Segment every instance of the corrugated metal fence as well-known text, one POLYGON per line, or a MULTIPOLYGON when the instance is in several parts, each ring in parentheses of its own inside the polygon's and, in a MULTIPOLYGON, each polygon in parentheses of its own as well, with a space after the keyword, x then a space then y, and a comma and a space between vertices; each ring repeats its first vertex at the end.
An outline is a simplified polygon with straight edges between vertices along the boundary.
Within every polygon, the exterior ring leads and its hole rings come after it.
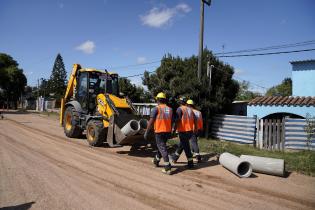
POLYGON ((306 120, 304 119, 298 119, 286 118, 285 121, 285 148, 288 149, 310 149, 315 150, 315 134, 313 134, 309 142, 307 138, 307 133, 305 132, 306 120))
POLYGON ((293 149, 306 150, 308 149, 315 150, 315 134, 313 134, 311 139, 308 140, 306 131, 305 133, 306 119, 300 119, 284 118, 283 120, 265 119, 261 119, 259 124, 256 117, 248 117, 233 115, 217 115, 213 118, 212 129, 212 133, 213 137, 224 140, 244 144, 251 144, 263 149, 274 150, 293 149))
POLYGON ((216 115, 213 120, 212 129, 212 135, 217 138, 244 144, 253 144, 255 140, 256 134, 256 117, 249 117, 233 115, 216 115))

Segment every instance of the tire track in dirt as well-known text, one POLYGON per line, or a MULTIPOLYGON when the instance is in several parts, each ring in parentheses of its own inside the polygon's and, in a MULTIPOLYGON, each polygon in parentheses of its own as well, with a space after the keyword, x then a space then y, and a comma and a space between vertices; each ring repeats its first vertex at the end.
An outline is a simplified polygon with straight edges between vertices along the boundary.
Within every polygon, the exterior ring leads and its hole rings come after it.
MULTIPOLYGON (((200 194, 199 199, 195 198, 188 194, 189 195, 183 195, 183 191, 180 196, 184 199, 186 199, 200 203, 202 203, 205 205, 210 205, 209 201, 208 203, 203 201, 208 200, 206 196, 212 196, 210 197, 215 198, 225 202, 229 202, 231 200, 228 198, 226 198, 226 192, 219 189, 216 189, 216 191, 222 191, 221 195, 217 193, 215 195, 211 194, 212 188, 210 192, 211 193, 206 193, 200 194)), ((173 183, 174 181, 166 183, 164 179, 159 179, 161 180, 156 180, 156 183, 160 182, 164 182, 164 183, 169 185, 171 189, 171 190, 166 189, 161 189, 162 192, 162 190, 166 193, 172 194, 172 192, 176 186, 178 188, 178 184, 176 185, 173 183)), ((189 183, 191 184, 179 185, 182 187, 182 188, 178 190, 178 191, 182 191, 183 187, 189 192, 193 191, 192 186, 198 191, 196 193, 200 192, 200 189, 197 184, 189 183), (187 189, 185 187, 189 187, 187 189)), ((83 150, 78 151, 82 156, 82 152, 90 156, 96 154, 89 152, 85 149, 89 147, 84 146, 86 145, 78 144, 85 150, 81 151, 83 150)), ((113 175, 117 176, 123 177, 124 172, 129 169, 124 166, 125 167, 121 167, 121 173, 117 173, 113 175)), ((147 181, 147 183, 139 182, 139 184, 146 185, 157 188, 159 186, 149 184, 147 181)), ((111 158, 114 158, 125 159, 126 157, 123 158, 117 157, 117 154, 111 154, 111 158)), ((19 123, 15 124, 24 128, 27 127, 31 130, 33 129, 29 127, 24 125, 24 124, 20 125, 19 123)), ((156 179, 156 175, 150 179, 152 180, 156 179)), ((219 205, 215 206, 212 207, 216 208, 219 208, 219 205)), ((102 158, 105 156, 100 156, 96 159, 102 158)), ((237 202, 240 206, 243 202, 237 202)), ((118 166, 112 165, 112 166, 117 168, 118 166)), ((58 139, 54 139, 57 140, 59 144, 60 143, 58 139)), ((143 179, 143 177, 139 177, 139 179, 143 179)), ((134 161, 135 161, 134 158, 130 158, 134 161)), ((71 148, 76 150, 75 146, 74 148, 71 148)), ((191 181, 190 177, 189 179, 186 179, 191 181)), ((95 159, 91 159, 94 161, 95 159)), ((109 162, 108 160, 108 164, 110 164, 109 162)), ((146 165, 148 165, 146 161, 146 165)), ((125 177, 123 178, 127 178, 129 177, 125 177)), ((61 145, 64 146, 66 145, 61 145)), ((204 188, 206 187, 205 185, 204 188)))
MULTIPOLYGON (((160 183, 167 184, 169 188, 163 189, 162 190, 163 187, 156 186, 156 184, 152 185, 148 182, 144 183, 140 182, 139 184, 146 186, 151 186, 151 188, 160 188, 162 192, 168 193, 168 194, 172 195, 174 190, 177 188, 177 190, 180 194, 178 195, 182 198, 180 199, 190 200, 190 202, 196 201, 195 202, 195 207, 201 204, 203 204, 203 206, 213 206, 213 208, 219 209, 221 205, 216 205, 208 201, 208 196, 211 194, 205 193, 201 194, 198 196, 191 196, 193 189, 190 189, 193 187, 199 191, 200 188, 197 185, 189 183, 190 184, 183 184, 185 185, 180 184, 174 185, 174 181, 176 183, 177 179, 175 178, 167 183, 162 175, 161 179, 157 180, 156 180, 158 176, 154 176, 149 179, 152 180, 156 181, 156 183, 160 183), (187 188, 188 186, 188 189, 184 189, 187 188), (184 192, 187 191, 187 193, 184 192)), ((220 204, 221 202, 226 202, 231 201, 227 198, 225 198, 227 194, 223 192, 222 196, 216 194, 211 197, 220 200, 220 204)), ((123 168, 122 167, 122 172, 118 174, 114 174, 121 177, 123 176, 121 175, 129 169, 123 168)), ((87 153, 86 146, 82 145, 80 146, 82 146, 84 150, 83 151, 79 151, 82 156, 82 153, 87 153)), ((117 157, 117 155, 111 154, 111 159, 113 155, 116 158, 122 159, 124 160, 126 158, 117 157)), ((95 155, 94 153, 88 152, 90 153, 86 155, 95 155)), ((140 175, 139 179, 145 179, 145 177, 141 177, 140 175)), ((240 205, 244 203, 238 202, 236 203, 240 205)), ((166 200, 168 199, 163 199, 163 203, 166 200)), ((91 160, 95 161, 95 158, 91 160)), ((210 192, 214 190, 212 188, 210 192)), ((71 145, 72 144, 67 144, 67 145, 71 145)), ((112 166, 115 167, 119 167, 117 166, 112 166)), ((77 147, 72 148, 73 149, 77 147)), ((124 177, 127 178, 129 177, 124 177)))
POLYGON ((162 201, 155 197, 152 197, 146 194, 139 192, 134 191, 134 190, 122 185, 118 183, 114 183, 79 168, 71 165, 47 155, 45 153, 34 150, 24 144, 22 144, 9 136, 2 133, 3 137, 4 136, 11 141, 15 145, 11 145, 11 149, 15 147, 19 152, 15 154, 25 154, 24 158, 27 157, 27 153, 24 151, 26 150, 29 152, 46 159, 49 162, 53 162, 55 166, 56 166, 66 171, 70 171, 77 176, 80 175, 88 180, 93 182, 96 184, 101 185, 112 190, 120 193, 144 203, 145 204, 154 208, 163 209, 179 209, 171 203, 169 203, 164 200, 162 201), (19 145, 19 147, 15 146, 19 145))
MULTIPOLYGON (((196 183, 188 184, 187 186, 195 184, 197 187, 189 190, 201 191, 205 191, 204 187, 205 188, 216 188, 228 192, 232 194, 242 194, 243 196, 252 198, 256 200, 264 199, 265 201, 274 202, 279 201, 276 199, 282 199, 282 208, 284 203, 287 208, 299 208, 303 206, 307 208, 314 208, 315 202, 304 199, 297 198, 289 195, 268 190, 255 187, 247 186, 242 185, 226 179, 216 176, 212 176, 201 173, 197 171, 188 171, 181 174, 175 175, 177 176, 194 181, 196 183), (202 190, 197 184, 202 184, 202 190)), ((13 120, 9 120, 11 121, 20 127, 28 130, 34 133, 34 131, 39 134, 43 135, 51 140, 55 141, 59 144, 65 144, 60 142, 61 137, 41 130, 36 128, 30 127, 26 125, 13 120)), ((125 156, 121 157, 117 157, 117 154, 110 151, 106 155, 110 154, 110 158, 114 158, 118 160, 123 161, 123 159, 128 159, 138 163, 140 162, 145 165, 149 165, 147 161, 135 157, 125 156)), ((85 150, 83 151, 77 150, 78 154, 84 153, 88 156, 94 155, 94 157, 99 157, 98 153, 103 152, 98 149, 93 149, 92 152, 84 152, 88 146, 70 140, 71 143, 76 145, 85 150)), ((68 138, 62 138, 63 141, 69 142, 68 138)), ((99 165, 99 169, 103 168, 99 165)), ((119 173, 114 175, 120 175, 119 173)), ((146 184, 144 183, 138 183, 141 184, 146 184)), ((225 200, 228 201, 228 199, 225 200)))
MULTIPOLYGON (((204 199, 204 201, 203 201, 200 199, 199 199, 195 201, 199 203, 199 205, 203 203, 203 206, 209 206, 210 204, 207 202, 203 202, 208 199, 204 199)), ((166 203, 167 206, 172 206, 172 209, 174 209, 177 207, 175 206, 174 206, 170 203, 165 202, 168 200, 164 199, 163 199, 162 203, 166 203)), ((194 198, 188 196, 180 195, 184 197, 182 198, 185 199, 185 197, 191 201, 191 202, 195 200, 194 198)), ((112 171, 111 174, 112 175, 116 176, 115 175, 125 178, 128 178, 121 175, 124 171, 123 170, 121 174, 120 173, 112 174, 112 171)), ((148 185, 150 186, 148 183, 143 183, 139 182, 139 184, 144 185, 148 185)), ((151 187, 153 187, 157 188, 157 186, 153 185, 152 184, 151 187)), ((157 197, 152 198, 155 200, 158 200, 157 197)), ((219 206, 214 206, 212 205, 215 208, 219 208, 219 206)), ((144 178, 146 177, 139 177, 139 179, 144 178)), ((142 199, 146 197, 144 196, 142 196, 142 199)), ((170 193, 172 193, 171 189, 169 192, 170 193)), ((166 190, 166 194, 167 192, 169 190, 166 190)), ((45 155, 47 154, 43 154, 41 155, 45 155)), ((90 173, 87 174, 91 175, 90 173)), ((197 203, 196 206, 198 206, 198 205, 197 203)), ((85 149, 87 148, 85 147, 84 147, 85 149)), ((71 167, 73 167, 72 164, 71 167)), ((133 182, 135 181, 134 179, 133 182)), ((24 146, 26 146, 25 144, 24 146)))

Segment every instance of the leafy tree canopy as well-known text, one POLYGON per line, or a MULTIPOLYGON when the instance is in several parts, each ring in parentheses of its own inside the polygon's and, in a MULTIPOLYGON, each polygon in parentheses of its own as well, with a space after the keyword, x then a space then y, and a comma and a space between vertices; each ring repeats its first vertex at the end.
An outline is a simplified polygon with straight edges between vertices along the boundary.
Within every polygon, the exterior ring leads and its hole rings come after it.
POLYGON ((131 82, 129 79, 122 77, 120 79, 119 77, 119 82, 120 92, 121 92, 126 96, 128 96, 131 100, 133 102, 149 102, 150 100, 150 94, 146 91, 145 91, 143 87, 137 86, 131 83, 131 82))
POLYGON ((248 81, 244 81, 244 80, 240 82, 239 83, 239 90, 237 94, 236 99, 237 100, 245 101, 253 99, 256 97, 261 96, 261 94, 256 92, 250 91, 249 89, 250 85, 248 81))
POLYGON ((15 105, 15 109, 17 106, 17 102, 20 96, 24 91, 24 87, 26 86, 27 82, 26 76, 24 74, 22 69, 18 68, 18 64, 10 55, 2 53, 0 53, 0 88, 3 90, 1 94, 2 94, 2 98, 6 99, 7 103, 11 102, 15 105))
POLYGON ((160 67, 156 69, 155 73, 149 74, 149 72, 144 72, 143 84, 147 86, 152 95, 155 95, 159 92, 165 92, 168 97, 177 98, 180 96, 185 96, 194 100, 198 107, 202 109, 203 113, 215 113, 224 112, 228 105, 232 103, 238 91, 239 87, 238 83, 234 80, 232 78, 234 71, 232 67, 218 60, 209 50, 205 49, 203 53, 202 68, 202 77, 201 82, 198 81, 197 74, 197 70, 198 58, 195 56, 183 59, 179 57, 175 57, 170 54, 163 57, 160 67), (211 92, 209 86, 209 79, 207 76, 207 61, 210 60, 210 64, 214 66, 212 71, 211 92))
POLYGON ((292 82, 291 78, 285 78, 282 82, 282 83, 276 86, 274 86, 267 90, 266 95, 267 96, 291 96, 292 94, 292 82))

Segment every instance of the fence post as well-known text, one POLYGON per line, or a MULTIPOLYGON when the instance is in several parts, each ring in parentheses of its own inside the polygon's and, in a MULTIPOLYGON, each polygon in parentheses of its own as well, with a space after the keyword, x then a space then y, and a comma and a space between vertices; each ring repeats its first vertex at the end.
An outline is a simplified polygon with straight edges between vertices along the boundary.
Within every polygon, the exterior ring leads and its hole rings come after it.
POLYGON ((275 119, 271 121, 273 121, 273 122, 272 137, 273 135, 272 140, 272 150, 275 150, 276 148, 276 126, 277 120, 275 119))
POLYGON ((277 150, 280 151, 281 150, 280 145, 281 138, 280 133, 280 131, 282 124, 280 119, 277 119, 277 138, 276 142, 277 146, 276 144, 277 148, 277 150))
POLYGON ((255 123, 256 121, 255 125, 254 138, 254 142, 253 147, 254 145, 257 149, 259 146, 259 121, 257 117, 257 115, 252 116, 255 118, 255 123))
POLYGON ((271 150, 272 134, 272 119, 269 119, 268 122, 269 122, 268 125, 268 135, 269 133, 268 138, 268 150, 271 150))
POLYGON ((259 148, 262 149, 263 147, 263 140, 264 128, 263 119, 260 119, 259 134, 259 148))
POLYGON ((268 119, 264 119, 264 131, 263 144, 263 148, 266 149, 268 148, 268 119))
POLYGON ((285 129, 285 125, 287 117, 285 117, 283 118, 282 131, 282 138, 283 136, 282 140, 282 144, 281 147, 282 145, 282 150, 285 150, 285 144, 286 136, 285 132, 286 134, 285 129))

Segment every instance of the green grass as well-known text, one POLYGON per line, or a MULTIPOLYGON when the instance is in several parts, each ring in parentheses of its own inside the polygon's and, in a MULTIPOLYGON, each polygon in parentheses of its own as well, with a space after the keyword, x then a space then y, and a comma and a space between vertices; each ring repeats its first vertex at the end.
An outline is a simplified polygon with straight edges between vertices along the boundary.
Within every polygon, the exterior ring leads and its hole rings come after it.
MULTIPOLYGON (((204 139, 202 138, 198 141, 201 152, 211 153, 215 153, 220 154, 224 152, 228 152, 238 156, 243 154, 246 155, 251 155, 258 156, 275 158, 284 159, 286 166, 286 170, 290 172, 294 171, 300 173, 311 176, 315 176, 315 151, 288 151, 284 152, 274 151, 261 150, 249 145, 244 145, 228 142, 221 141, 210 139, 204 139)), ((168 144, 172 145, 176 144, 179 140, 170 140, 168 144)))

